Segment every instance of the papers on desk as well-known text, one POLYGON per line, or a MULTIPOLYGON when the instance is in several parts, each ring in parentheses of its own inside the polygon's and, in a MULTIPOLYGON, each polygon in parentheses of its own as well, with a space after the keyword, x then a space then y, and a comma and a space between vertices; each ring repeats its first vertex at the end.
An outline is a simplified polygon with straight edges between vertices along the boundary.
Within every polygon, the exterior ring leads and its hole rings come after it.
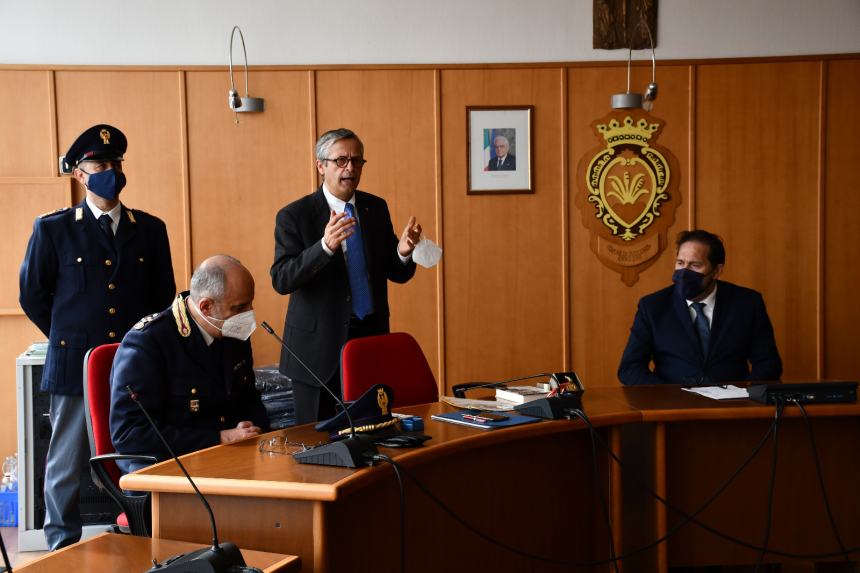
POLYGON ((440 401, 462 409, 488 411, 511 411, 517 405, 509 401, 483 400, 460 398, 448 396, 441 396, 440 401))
POLYGON ((681 389, 697 394, 711 399, 720 400, 749 398, 748 389, 731 385, 725 386, 715 386, 685 387, 681 389))

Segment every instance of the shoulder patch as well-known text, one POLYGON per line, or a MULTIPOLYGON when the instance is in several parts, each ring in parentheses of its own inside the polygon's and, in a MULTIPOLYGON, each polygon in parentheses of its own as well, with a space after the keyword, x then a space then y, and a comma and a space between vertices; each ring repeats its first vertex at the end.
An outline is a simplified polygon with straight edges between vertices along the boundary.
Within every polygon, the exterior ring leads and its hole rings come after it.
POLYGON ((45 218, 54 215, 58 214, 63 213, 72 208, 69 207, 65 207, 63 208, 57 209, 53 211, 46 212, 39 215, 38 218, 45 218))
POLYGON ((133 329, 138 330, 143 330, 149 324, 155 320, 161 313, 154 313, 144 317, 137 322, 133 325, 133 329))

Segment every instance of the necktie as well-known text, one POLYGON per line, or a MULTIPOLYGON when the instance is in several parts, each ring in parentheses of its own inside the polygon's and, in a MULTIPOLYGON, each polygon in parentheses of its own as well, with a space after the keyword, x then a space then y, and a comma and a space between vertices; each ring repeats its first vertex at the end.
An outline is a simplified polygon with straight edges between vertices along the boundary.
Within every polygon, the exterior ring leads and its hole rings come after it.
POLYGON ((502 162, 503 162, 502 158, 498 158, 497 163, 497 168, 500 168, 502 166, 502 162))
POLYGON ((110 216, 106 214, 102 214, 98 219, 98 223, 101 229, 109 239, 113 240, 114 234, 112 228, 112 220, 110 216))
MULTIPOLYGON (((365 256, 360 226, 356 220, 353 234, 346 239, 347 251, 347 268, 352 297, 352 306, 353 312, 359 319, 363 319, 370 311, 372 305, 365 260, 365 256)), ((350 218, 355 218, 353 204, 347 203, 344 210, 350 218)))
POLYGON ((694 322, 695 327, 698 334, 703 355, 707 356, 709 348, 710 328, 707 317, 705 316, 704 311, 705 303, 701 302, 693 302, 691 306, 693 307, 696 314, 694 322))

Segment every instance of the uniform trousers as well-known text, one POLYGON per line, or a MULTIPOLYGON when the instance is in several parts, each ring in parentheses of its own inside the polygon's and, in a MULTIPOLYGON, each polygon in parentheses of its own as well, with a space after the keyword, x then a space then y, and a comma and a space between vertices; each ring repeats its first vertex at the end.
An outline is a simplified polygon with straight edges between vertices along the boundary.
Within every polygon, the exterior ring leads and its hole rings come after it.
POLYGON ((43 527, 49 549, 55 550, 77 542, 81 539, 82 527, 79 503, 81 473, 87 468, 90 455, 85 419, 84 401, 82 396, 51 394, 49 415, 52 428, 52 433, 47 456, 45 476, 45 489, 46 519, 43 527))

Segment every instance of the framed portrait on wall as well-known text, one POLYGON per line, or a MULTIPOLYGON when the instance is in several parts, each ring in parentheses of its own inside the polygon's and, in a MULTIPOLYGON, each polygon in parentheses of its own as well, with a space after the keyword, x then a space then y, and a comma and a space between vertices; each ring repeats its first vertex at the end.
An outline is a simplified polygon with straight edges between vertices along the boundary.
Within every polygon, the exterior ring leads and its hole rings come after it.
POLYGON ((534 193, 532 180, 533 162, 532 144, 533 140, 532 127, 533 106, 467 106, 467 157, 468 179, 467 194, 534 193))

